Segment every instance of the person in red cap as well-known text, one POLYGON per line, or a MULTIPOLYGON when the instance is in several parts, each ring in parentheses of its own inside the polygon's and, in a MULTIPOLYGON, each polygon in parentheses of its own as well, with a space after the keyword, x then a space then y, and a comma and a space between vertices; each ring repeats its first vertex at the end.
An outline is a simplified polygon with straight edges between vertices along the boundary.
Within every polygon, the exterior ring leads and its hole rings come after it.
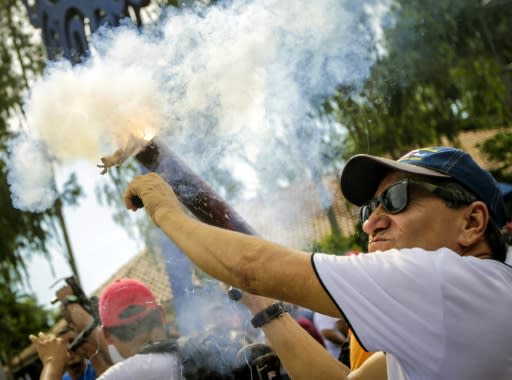
POLYGON ((155 173, 138 176, 129 184, 124 197, 126 208, 136 211, 140 206, 133 202, 133 197, 139 197, 152 221, 165 232, 198 267, 227 284, 260 296, 245 303, 254 315, 252 325, 261 328, 293 379, 313 379, 382 378, 382 370, 374 372, 375 376, 358 376, 330 355, 288 315, 279 300, 299 305, 324 314, 339 318, 343 316, 365 349, 386 354, 371 356, 358 371, 375 358, 386 365, 388 379, 477 380, 483 379, 506 380, 512 378, 512 331, 509 318, 512 307, 512 268, 504 263, 508 249, 500 230, 506 223, 506 213, 502 195, 494 178, 463 151, 449 147, 429 147, 412 151, 396 161, 369 155, 356 155, 347 162, 341 175, 341 189, 346 199, 359 207, 363 231, 369 236, 369 255, 343 256, 298 251, 263 239, 207 225, 186 214, 170 186, 155 173))
POLYGON ((103 333, 107 342, 115 346, 117 350, 125 359, 111 367, 98 378, 102 380, 129 379, 169 379, 176 380, 181 379, 181 369, 174 342, 167 339, 165 325, 165 317, 163 309, 149 288, 141 282, 135 279, 124 278, 114 282, 104 289, 99 300, 99 312, 103 333))

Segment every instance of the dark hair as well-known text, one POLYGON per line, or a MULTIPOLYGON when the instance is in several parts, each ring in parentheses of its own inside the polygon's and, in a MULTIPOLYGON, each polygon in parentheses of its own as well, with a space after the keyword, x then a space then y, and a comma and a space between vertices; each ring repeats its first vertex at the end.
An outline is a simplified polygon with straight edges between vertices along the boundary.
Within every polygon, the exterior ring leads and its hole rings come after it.
MULTIPOLYGON (((104 327, 104 330, 118 339, 125 342, 132 340, 136 337, 152 330, 158 327, 164 327, 160 309, 156 309, 151 311, 148 315, 140 319, 125 325, 110 327, 104 327)), ((134 310, 140 312, 140 306, 129 306, 120 314, 128 314, 135 315, 134 310)), ((126 318, 129 315, 125 315, 126 318)))
MULTIPOLYGON (((438 195, 445 203, 447 207, 457 209, 470 204, 477 200, 476 196, 469 191, 464 186, 453 180, 441 180, 428 177, 428 182, 439 186, 438 190, 434 191, 434 194, 438 195)), ((507 244, 504 236, 495 221, 490 217, 485 230, 484 235, 491 248, 492 258, 503 263, 505 261, 507 254, 507 244)))

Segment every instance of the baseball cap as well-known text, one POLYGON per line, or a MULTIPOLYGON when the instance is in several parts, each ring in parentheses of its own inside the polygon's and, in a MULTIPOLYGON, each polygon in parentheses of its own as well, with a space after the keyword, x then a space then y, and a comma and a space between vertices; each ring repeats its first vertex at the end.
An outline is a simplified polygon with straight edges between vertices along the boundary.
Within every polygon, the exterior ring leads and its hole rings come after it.
POLYGON ((372 198, 378 186, 387 173, 392 170, 398 170, 408 173, 440 178, 451 178, 459 183, 486 204, 493 220, 500 226, 506 225, 506 212, 502 194, 496 181, 490 173, 479 166, 468 153, 454 147, 426 147, 409 152, 396 161, 391 159, 363 154, 356 155, 348 160, 342 172, 340 183, 342 192, 346 199, 356 205, 361 206, 372 198))
POLYGON ((151 311, 160 308, 151 290, 143 283, 135 279, 126 278, 117 280, 104 289, 99 300, 99 313, 101 321, 104 327, 116 327, 125 325, 141 319, 148 315, 151 311), (134 309, 133 313, 127 313, 127 308, 134 309))

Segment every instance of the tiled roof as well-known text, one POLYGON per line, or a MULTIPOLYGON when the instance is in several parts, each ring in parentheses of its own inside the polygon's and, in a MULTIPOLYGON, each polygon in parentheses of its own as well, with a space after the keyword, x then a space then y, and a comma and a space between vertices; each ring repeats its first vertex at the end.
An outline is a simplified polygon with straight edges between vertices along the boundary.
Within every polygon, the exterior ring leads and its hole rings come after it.
POLYGON ((101 286, 93 294, 99 296, 104 288, 114 281, 121 278, 132 278, 137 279, 145 283, 152 291, 160 302, 170 301, 172 297, 166 270, 161 253, 149 253, 145 251, 136 255, 125 264, 117 271, 101 286))

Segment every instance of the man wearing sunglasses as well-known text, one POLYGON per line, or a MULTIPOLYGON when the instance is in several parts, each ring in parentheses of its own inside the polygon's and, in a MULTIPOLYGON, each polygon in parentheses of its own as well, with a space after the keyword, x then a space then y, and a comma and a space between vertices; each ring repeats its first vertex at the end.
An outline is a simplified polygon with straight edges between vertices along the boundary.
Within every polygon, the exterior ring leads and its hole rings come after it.
MULTIPOLYGON (((131 198, 139 195, 151 219, 202 269, 222 281, 262 297, 254 297, 246 303, 254 314, 253 325, 261 327, 293 379, 373 379, 382 377, 382 366, 379 371, 352 372, 327 354, 311 337, 300 331, 279 303, 272 303, 271 299, 283 300, 335 317, 344 317, 366 350, 385 352, 388 379, 469 379, 512 379, 512 330, 509 325, 512 306, 512 268, 504 264, 507 249, 499 229, 506 223, 505 207, 498 186, 490 174, 478 166, 469 155, 455 148, 434 147, 412 151, 397 161, 366 155, 357 155, 348 161, 341 175, 341 191, 349 201, 359 206, 364 231, 368 234, 370 255, 336 256, 317 253, 311 254, 284 247, 254 236, 249 236, 206 225, 186 215, 169 185, 154 173, 138 177, 130 184, 125 194, 126 208, 137 210, 131 198)), ((377 361, 382 364, 382 353, 377 361)))

